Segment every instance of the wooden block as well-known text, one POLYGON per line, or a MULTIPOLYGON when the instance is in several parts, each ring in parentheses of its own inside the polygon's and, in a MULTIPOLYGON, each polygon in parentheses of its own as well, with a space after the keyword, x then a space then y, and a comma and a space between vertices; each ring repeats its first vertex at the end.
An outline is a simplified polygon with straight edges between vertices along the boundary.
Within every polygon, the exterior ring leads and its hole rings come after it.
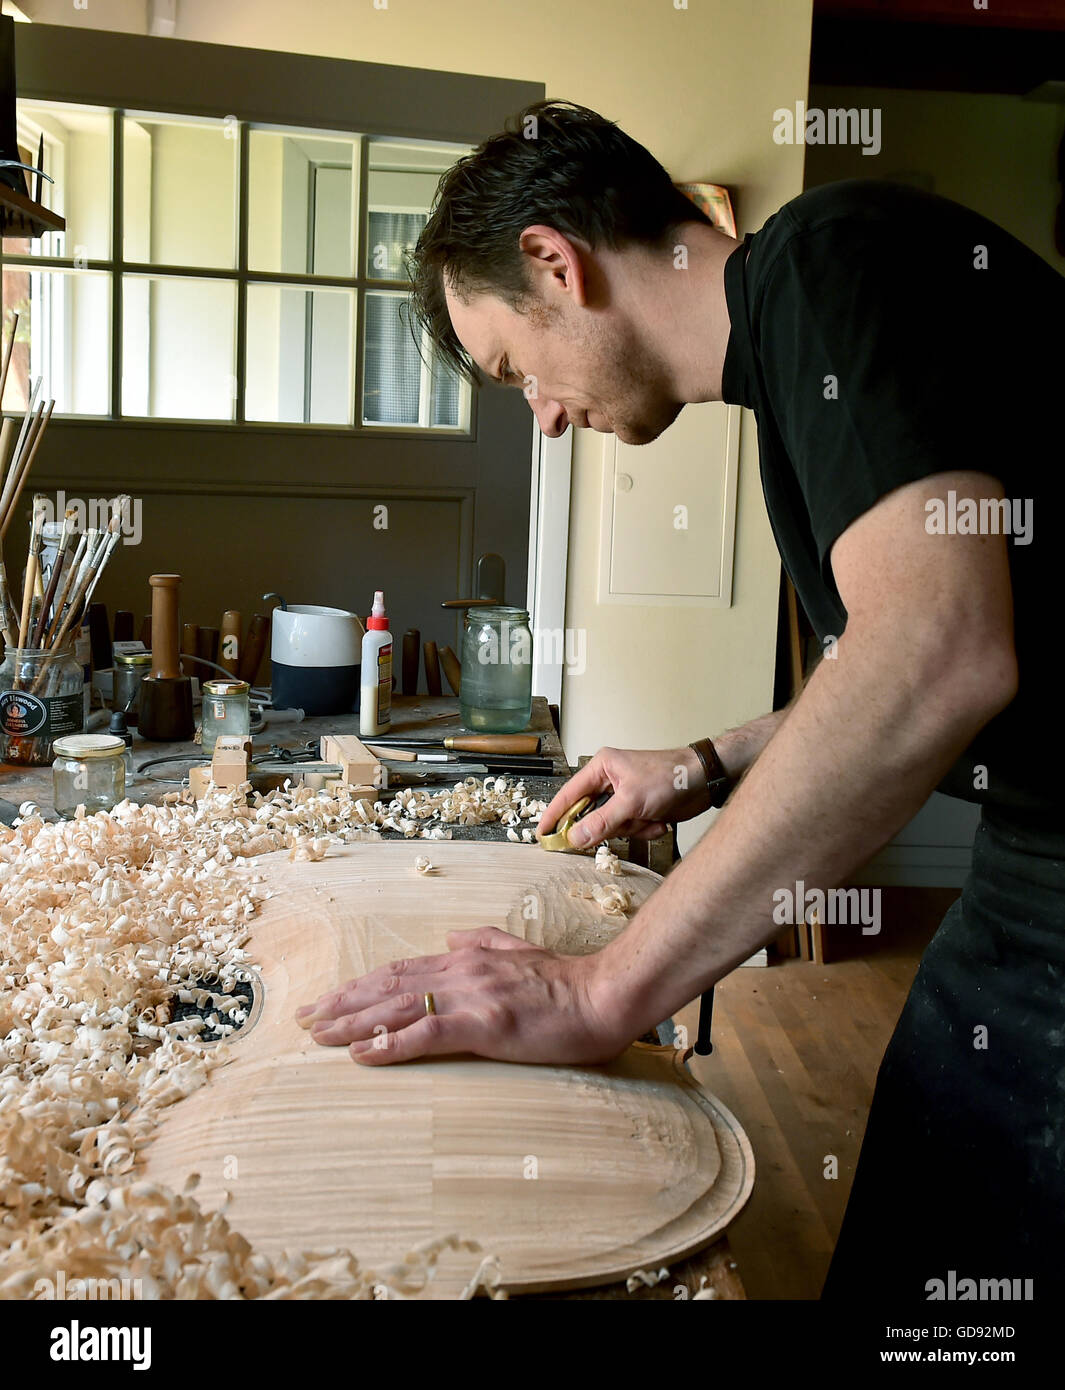
POLYGON ((320 743, 320 750, 323 760, 341 765, 343 781, 350 785, 385 785, 383 769, 379 759, 375 757, 360 739, 353 735, 324 735, 320 743))
POLYGON ((221 734, 216 737, 215 746, 215 755, 220 751, 239 751, 250 757, 252 753, 252 741, 249 735, 221 734))
POLYGON ((247 766, 250 758, 245 751, 238 749, 220 749, 216 747, 211 760, 215 766, 247 766))
POLYGON ((226 787, 236 787, 249 780, 249 767, 246 761, 239 765, 231 764, 212 764, 211 769, 213 779, 216 785, 226 787))
POLYGON ((202 799, 211 785, 212 779, 212 771, 210 763, 192 766, 189 773, 189 787, 196 800, 202 799))
POLYGON ((211 763, 190 767, 189 778, 190 789, 195 799, 200 800, 212 786, 221 787, 236 787, 248 780, 248 764, 215 766, 211 763))
POLYGON ((373 803, 381 798, 381 792, 379 788, 372 786, 354 786, 345 782, 342 778, 327 778, 325 784, 326 790, 334 794, 341 788, 345 786, 355 800, 368 800, 373 803))

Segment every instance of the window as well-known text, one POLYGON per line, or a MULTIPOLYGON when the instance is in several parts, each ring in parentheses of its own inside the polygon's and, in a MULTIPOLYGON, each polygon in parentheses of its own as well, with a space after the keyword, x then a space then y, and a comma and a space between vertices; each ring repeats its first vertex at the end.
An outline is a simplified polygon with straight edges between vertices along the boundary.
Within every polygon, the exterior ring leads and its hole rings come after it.
POLYGON ((424 226, 438 178, 465 150, 448 144, 256 125, 243 122, 38 102, 19 102, 18 127, 23 156, 33 163, 43 136, 46 181, 42 201, 67 219, 67 230, 32 240, 5 238, 2 247, 5 332, 17 310, 20 324, 3 406, 23 409, 38 375, 58 414, 382 430, 469 431, 470 387, 410 333, 404 258, 424 226))

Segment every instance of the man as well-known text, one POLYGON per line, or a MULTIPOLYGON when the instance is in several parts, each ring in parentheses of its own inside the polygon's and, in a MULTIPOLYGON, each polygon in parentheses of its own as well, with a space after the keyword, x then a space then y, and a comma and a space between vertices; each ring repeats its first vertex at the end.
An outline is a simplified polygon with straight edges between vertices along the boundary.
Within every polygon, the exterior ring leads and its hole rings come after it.
POLYGON ((534 106, 446 174, 413 260, 414 308, 440 350, 458 369, 523 388, 545 434, 588 426, 636 444, 656 439, 687 402, 726 400, 754 409, 765 498, 782 558, 826 653, 790 709, 687 748, 642 753, 603 748, 549 805, 542 831, 582 793, 614 792, 584 823, 588 843, 619 834, 651 835, 730 796, 718 820, 611 945, 593 958, 558 958, 489 927, 455 935, 447 955, 397 963, 322 998, 302 1020, 325 1045, 349 1044, 356 1060, 374 1065, 452 1051, 539 1062, 600 1062, 699 994, 775 935, 774 894, 798 881, 834 887, 893 837, 937 787, 983 805, 968 885, 930 945, 880 1072, 863 1150, 826 1293, 924 1298, 933 1279, 1033 1279, 1037 1299, 1062 1288, 1057 1269, 1065 1226, 1065 815, 1061 800, 1063 759, 1050 669, 1059 633, 1046 597, 1060 592, 1054 532, 1062 516, 1058 428, 1065 280, 999 228, 959 206, 906 188, 864 181, 818 188, 790 202, 743 245, 720 233, 677 191, 653 156, 601 117, 563 103, 534 106), (389 1029, 386 1049, 371 1042, 378 1024, 389 1029))

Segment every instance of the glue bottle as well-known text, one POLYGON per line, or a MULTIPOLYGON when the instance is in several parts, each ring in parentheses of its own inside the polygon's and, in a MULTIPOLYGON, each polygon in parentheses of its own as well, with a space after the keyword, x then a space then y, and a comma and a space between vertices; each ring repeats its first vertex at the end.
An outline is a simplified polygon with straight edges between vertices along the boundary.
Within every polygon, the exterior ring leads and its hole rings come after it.
POLYGON ((373 607, 362 642, 361 665, 360 734, 364 736, 378 735, 388 731, 391 721, 392 657, 392 635, 388 628, 388 620, 382 591, 375 591, 373 607))

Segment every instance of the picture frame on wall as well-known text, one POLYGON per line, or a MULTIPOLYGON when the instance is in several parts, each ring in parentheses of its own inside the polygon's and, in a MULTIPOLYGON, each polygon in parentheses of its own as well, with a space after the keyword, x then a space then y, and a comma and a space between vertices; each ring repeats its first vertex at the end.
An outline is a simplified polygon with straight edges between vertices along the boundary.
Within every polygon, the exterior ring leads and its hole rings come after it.
POLYGON ((716 228, 733 238, 737 236, 735 217, 729 191, 726 186, 705 182, 679 183, 674 185, 683 193, 705 214, 709 217, 716 228))

